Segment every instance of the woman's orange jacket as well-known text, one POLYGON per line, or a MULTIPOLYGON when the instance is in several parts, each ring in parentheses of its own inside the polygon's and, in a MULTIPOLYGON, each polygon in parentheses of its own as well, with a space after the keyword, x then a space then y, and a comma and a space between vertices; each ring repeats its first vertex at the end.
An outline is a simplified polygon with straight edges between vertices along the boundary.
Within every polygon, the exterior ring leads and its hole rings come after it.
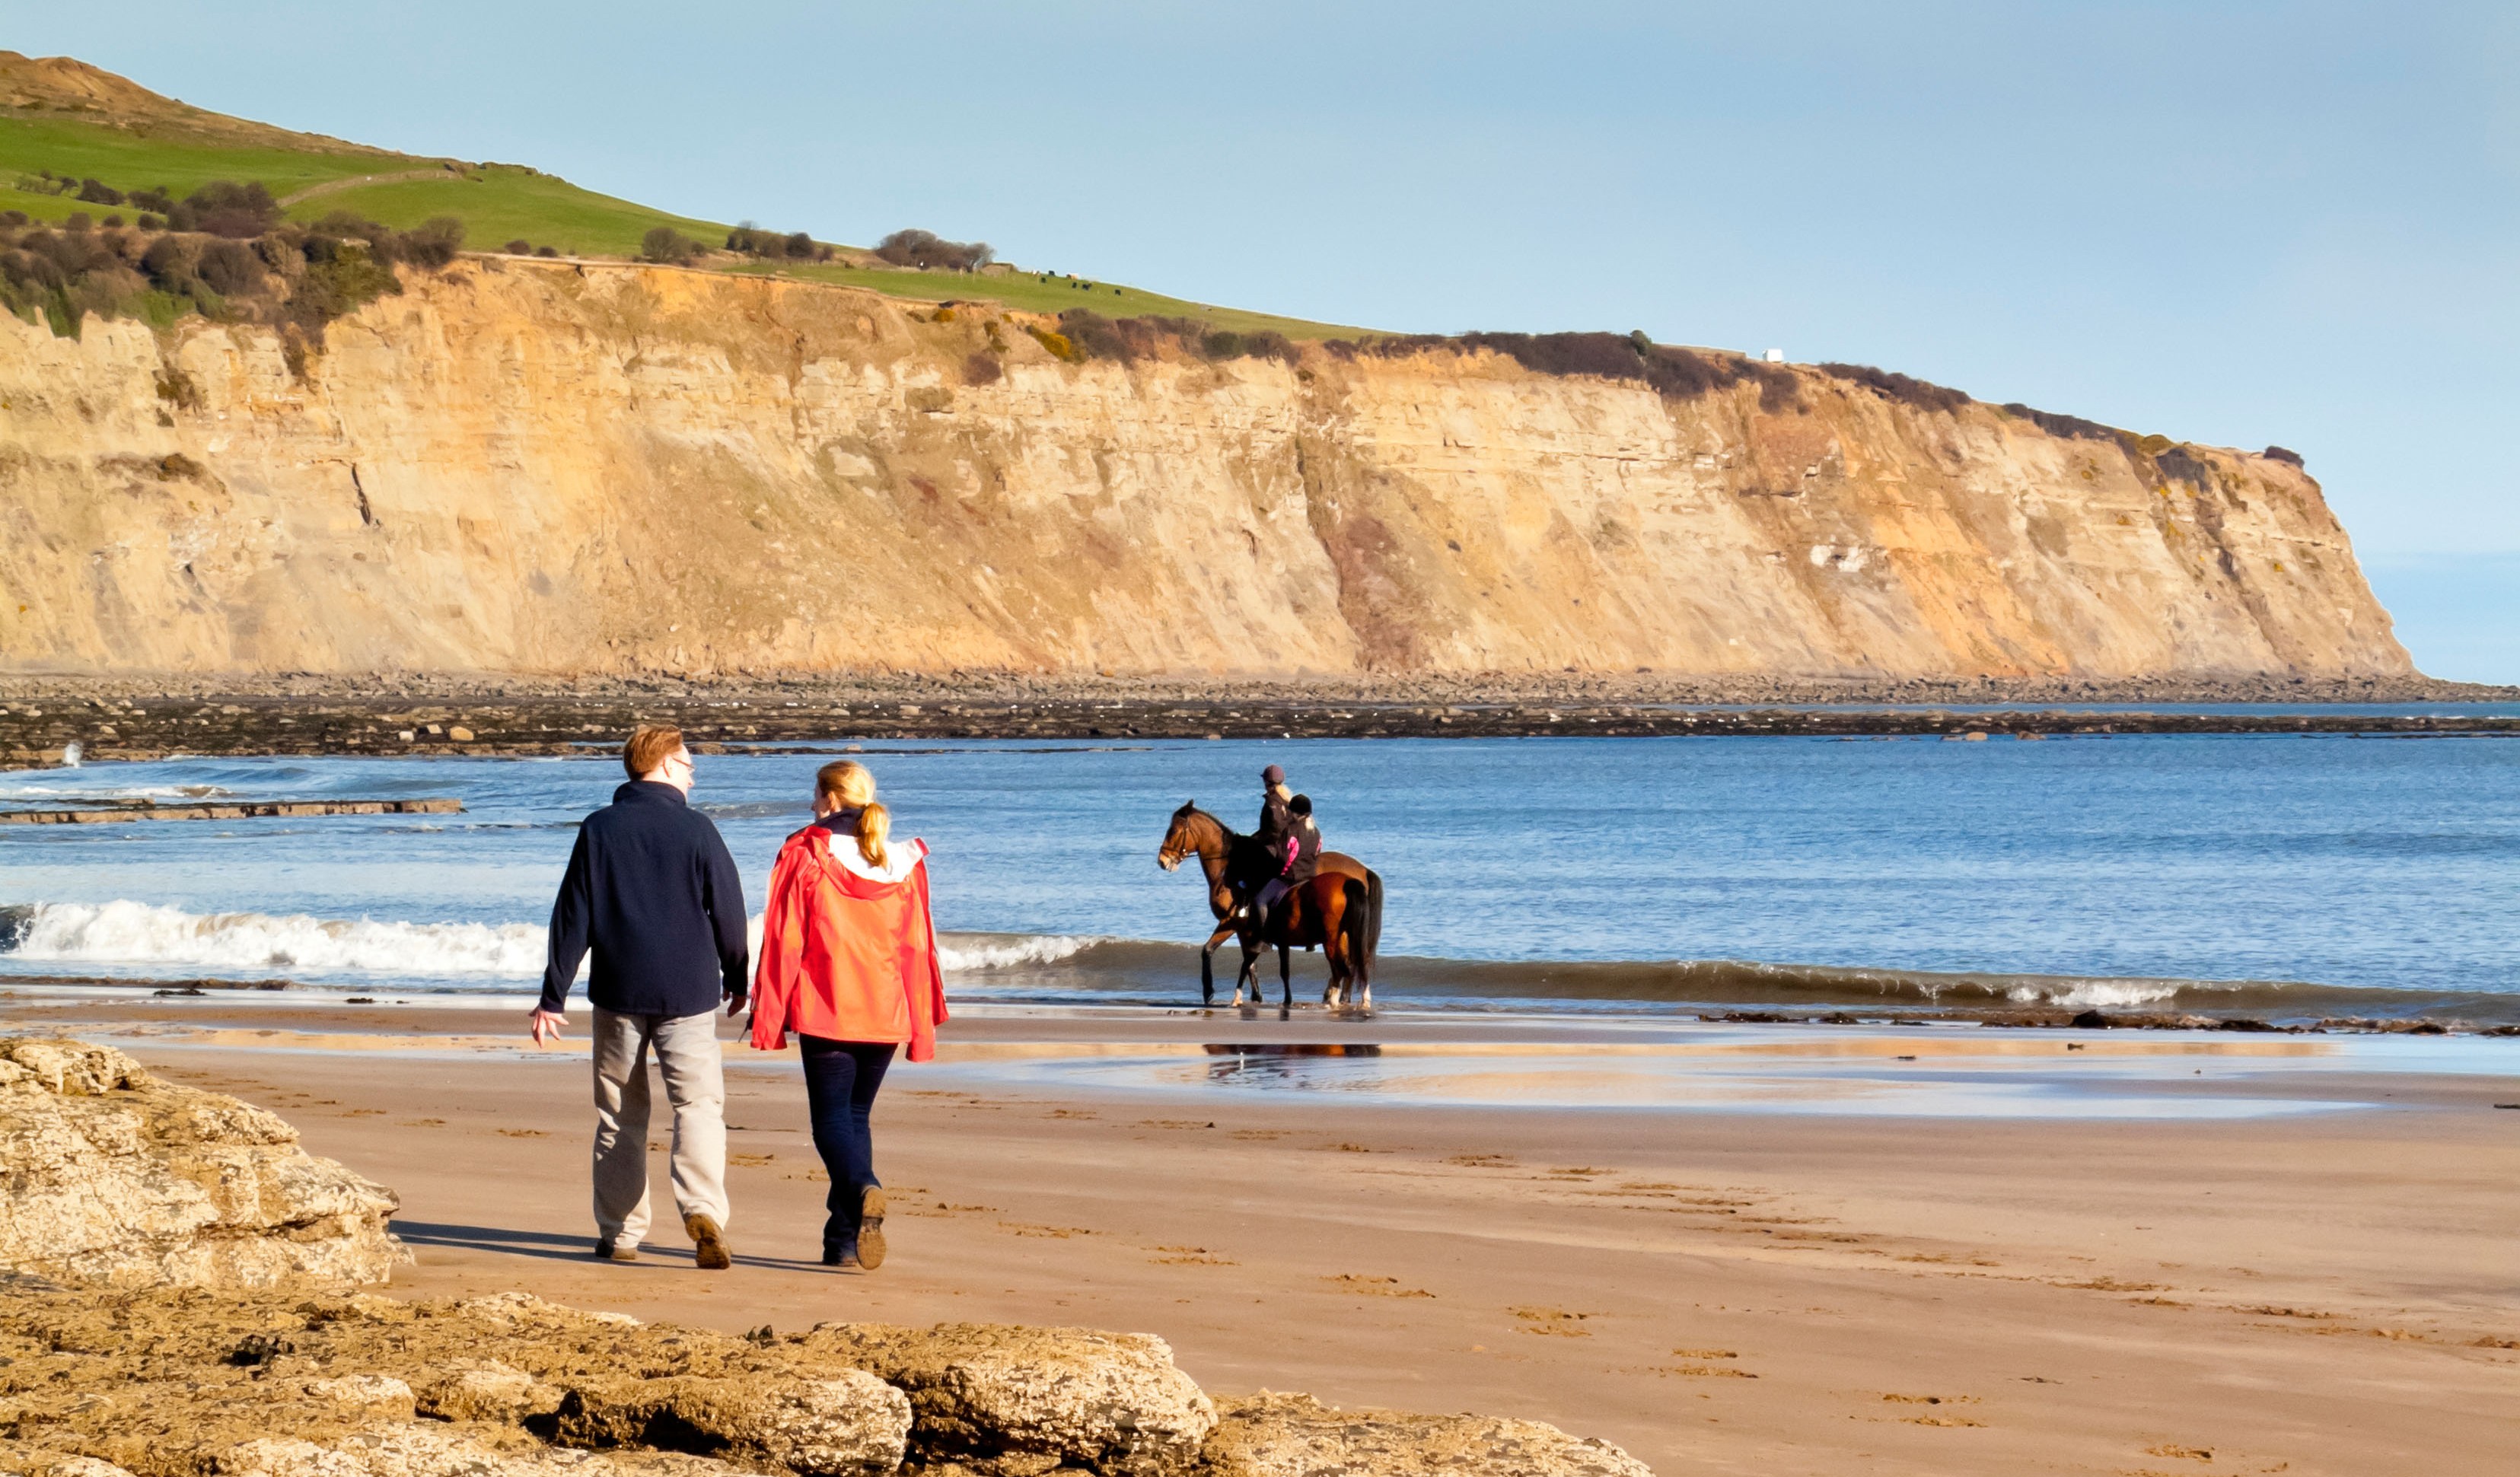
POLYGON ((845 858, 835 854, 832 831, 814 825, 788 837, 778 857, 771 879, 752 996, 751 1046, 761 1050, 784 1050, 789 1032, 850 1042, 906 1043, 911 1062, 932 1059, 935 1027, 948 1018, 932 921, 923 841, 912 840, 884 873, 872 876, 848 839, 845 858))

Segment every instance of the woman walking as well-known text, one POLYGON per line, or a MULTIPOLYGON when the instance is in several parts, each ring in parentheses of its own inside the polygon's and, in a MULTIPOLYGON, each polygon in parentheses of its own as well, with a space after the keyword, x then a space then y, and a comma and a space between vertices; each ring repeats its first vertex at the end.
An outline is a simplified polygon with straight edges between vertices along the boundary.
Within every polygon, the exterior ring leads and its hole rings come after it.
POLYGON ((924 842, 893 843, 872 773, 856 762, 840 760, 816 774, 815 823, 786 840, 772 873, 753 999, 751 1046, 760 1051, 784 1050, 789 1032, 799 1036, 814 1141, 831 1181, 822 1263, 875 1269, 885 1259, 883 1195, 874 1169, 870 1125, 871 1108, 896 1049, 905 1046, 914 1063, 932 1058, 935 1027, 947 1018, 929 903, 924 842))

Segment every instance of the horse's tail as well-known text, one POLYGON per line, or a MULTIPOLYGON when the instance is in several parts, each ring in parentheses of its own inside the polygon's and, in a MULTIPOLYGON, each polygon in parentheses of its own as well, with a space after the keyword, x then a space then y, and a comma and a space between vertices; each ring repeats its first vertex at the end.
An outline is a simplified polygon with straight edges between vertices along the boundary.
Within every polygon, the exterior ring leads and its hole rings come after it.
POLYGON ((1383 904, 1383 881, 1377 872, 1368 868, 1365 882, 1365 906, 1363 910, 1362 948, 1360 955, 1361 966, 1369 969, 1378 955, 1383 904))
POLYGON ((1370 905, 1367 885, 1359 879, 1349 877, 1341 880, 1338 890, 1341 900, 1337 932, 1339 944, 1349 968, 1361 975, 1366 967, 1365 953, 1369 946, 1370 928, 1370 905))

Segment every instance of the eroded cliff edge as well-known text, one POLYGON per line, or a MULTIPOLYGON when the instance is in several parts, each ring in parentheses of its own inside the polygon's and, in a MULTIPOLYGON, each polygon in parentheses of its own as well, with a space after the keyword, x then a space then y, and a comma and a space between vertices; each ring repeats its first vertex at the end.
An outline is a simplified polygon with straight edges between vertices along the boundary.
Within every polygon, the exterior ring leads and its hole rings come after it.
POLYGON ((28 672, 577 674, 1007 670, 1054 674, 1634 672, 1843 678, 2369 676, 2412 671, 2316 482, 2286 460, 2042 425, 1981 403, 1933 410, 1801 367, 1786 397, 1750 380, 1683 397, 1609 379, 1537 374, 1493 351, 1204 361, 1063 362, 1016 318, 970 306, 949 313, 847 290, 670 269, 472 260, 333 324, 322 353, 301 358, 261 328, 88 320, 79 339, 0 318, 0 669, 28 672))

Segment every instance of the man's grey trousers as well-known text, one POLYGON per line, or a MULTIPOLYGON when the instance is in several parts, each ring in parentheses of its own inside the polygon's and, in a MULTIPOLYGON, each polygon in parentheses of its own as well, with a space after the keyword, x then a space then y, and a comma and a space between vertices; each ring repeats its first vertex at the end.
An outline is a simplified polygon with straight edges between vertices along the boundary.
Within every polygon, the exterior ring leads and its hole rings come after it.
POLYGON ((685 1016, 619 1013, 594 1008, 593 1077, 598 1120, 593 1151, 593 1205, 600 1240, 625 1249, 639 1245, 651 1225, 648 1164, 651 1092, 645 1060, 652 1048, 673 1113, 671 1182, 680 1215, 707 1214, 725 1229, 730 1215, 724 1184, 726 1162, 722 1060, 712 1013, 685 1016))

